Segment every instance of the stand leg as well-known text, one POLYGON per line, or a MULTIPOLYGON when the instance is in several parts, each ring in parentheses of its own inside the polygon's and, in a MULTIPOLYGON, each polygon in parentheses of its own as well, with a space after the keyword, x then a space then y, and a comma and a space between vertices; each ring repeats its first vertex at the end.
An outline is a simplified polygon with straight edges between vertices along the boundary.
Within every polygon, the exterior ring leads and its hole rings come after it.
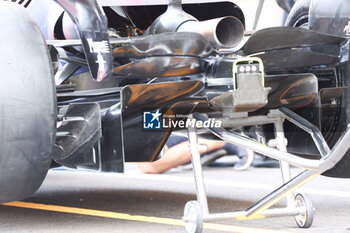
POLYGON ((198 149, 198 140, 195 127, 189 126, 187 130, 188 130, 189 145, 191 154, 191 160, 195 178, 196 187, 197 199, 199 202, 202 208, 203 214, 204 216, 209 215, 209 211, 204 181, 202 168, 200 160, 200 153, 198 149))
MULTIPOLYGON (((283 121, 282 119, 278 121, 277 120, 274 124, 275 130, 275 135, 278 149, 283 152, 287 152, 286 144, 287 144, 284 132, 283 125, 283 121)), ((290 166, 287 162, 281 161, 280 162, 280 166, 282 175, 283 183, 287 183, 291 178, 290 166)), ((294 202, 293 193, 291 193, 287 195, 287 207, 294 207, 294 202)))

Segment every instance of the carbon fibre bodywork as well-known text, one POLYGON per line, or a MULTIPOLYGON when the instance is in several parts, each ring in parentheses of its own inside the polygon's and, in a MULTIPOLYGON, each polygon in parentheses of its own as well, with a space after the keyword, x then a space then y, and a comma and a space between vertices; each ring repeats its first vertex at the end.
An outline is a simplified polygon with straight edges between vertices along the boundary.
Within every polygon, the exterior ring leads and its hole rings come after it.
MULTIPOLYGON (((212 99, 232 90, 232 63, 239 57, 253 56, 260 57, 265 65, 265 87, 271 89, 266 105, 258 103, 259 109, 249 115, 266 114, 270 108, 288 107, 292 109, 305 110, 311 117, 305 117, 318 126, 322 125, 319 112, 312 113, 304 107, 319 107, 319 90, 325 87, 334 87, 314 75, 316 70, 334 69, 348 59, 348 41, 344 34, 344 29, 340 30, 338 26, 347 21, 348 12, 339 11, 339 6, 328 16, 330 20, 325 20, 320 9, 327 7, 316 0, 312 3, 313 10, 310 19, 312 31, 300 28, 291 28, 277 27, 258 31, 250 37, 243 47, 225 51, 215 48, 206 37, 197 33, 187 32, 178 32, 173 28, 163 28, 160 34, 149 33, 156 25, 160 16, 166 9, 167 1, 109 1, 55 0, 65 9, 67 14, 53 1, 34 0, 28 7, 41 24, 41 29, 47 39, 76 39, 80 38, 81 42, 67 40, 68 45, 51 44, 68 63, 75 64, 74 68, 78 68, 87 64, 92 78, 102 82, 98 84, 86 80, 82 85, 96 89, 71 92, 60 92, 58 96, 60 108, 64 109, 71 103, 98 102, 101 107, 102 136, 100 140, 91 141, 91 146, 98 155, 98 166, 89 166, 106 171, 122 172, 124 162, 137 161, 152 161, 156 159, 172 129, 156 132, 145 132, 142 127, 142 111, 159 109, 163 112, 187 114, 196 111, 208 112, 216 114, 212 99), (37 12, 39 4, 49 12, 54 12, 53 16, 54 20, 44 17, 37 12), (70 20, 64 20, 68 13, 78 33, 65 25, 70 20), (104 79, 110 77, 116 81, 110 86, 104 79)), ((207 1, 199 3, 192 1, 183 1, 183 10, 199 21, 227 16, 234 16, 244 25, 245 19, 241 9, 232 2, 218 1, 207 1)), ((178 28, 183 22, 172 23, 178 28)), ((97 161, 92 158, 85 160, 93 163, 97 161)), ((292 139, 290 147, 296 147, 292 139)), ((81 157, 72 160, 81 162, 81 157)), ((311 148, 306 152, 313 154, 311 148)), ((61 90, 64 90, 65 78, 61 90)))

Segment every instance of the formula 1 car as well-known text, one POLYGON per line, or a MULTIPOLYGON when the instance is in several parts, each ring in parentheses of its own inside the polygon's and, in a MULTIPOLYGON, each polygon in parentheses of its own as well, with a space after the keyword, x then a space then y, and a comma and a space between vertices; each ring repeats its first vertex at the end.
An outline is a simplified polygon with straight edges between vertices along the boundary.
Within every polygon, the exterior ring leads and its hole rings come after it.
MULTIPOLYGON (((274 110, 291 122, 283 125, 288 143, 288 152, 281 153, 289 163, 299 166, 308 160, 319 174, 335 177, 350 178, 350 155, 346 141, 350 116, 349 81, 350 67, 349 63, 350 5, 348 1, 336 0, 331 3, 322 0, 296 1, 287 19, 287 27, 277 27, 264 29, 251 33, 245 30, 245 19, 242 10, 234 2, 220 1, 172 1, 76 0, 0 1, 0 69, 1 73, 0 98, 0 202, 14 201, 30 196, 39 188, 49 168, 62 165, 73 168, 83 167, 105 172, 123 172, 125 162, 155 161, 171 132, 182 129, 177 122, 192 114, 196 121, 211 119, 220 119, 220 131, 210 121, 202 133, 202 137, 212 137, 211 131, 218 137, 275 158, 275 149, 256 146, 258 139, 247 143, 227 136, 237 125, 247 131, 254 131, 260 142, 274 138, 274 128, 270 125, 259 126, 258 116, 271 116, 274 110), (326 165, 315 165, 315 161, 328 161, 333 160, 326 165), (238 120, 246 123, 232 124, 232 120, 238 120), (331 157, 333 151, 338 153, 337 158, 331 157), (305 128, 313 137, 305 136, 305 128)), ((287 10, 286 1, 277 1, 287 10)))

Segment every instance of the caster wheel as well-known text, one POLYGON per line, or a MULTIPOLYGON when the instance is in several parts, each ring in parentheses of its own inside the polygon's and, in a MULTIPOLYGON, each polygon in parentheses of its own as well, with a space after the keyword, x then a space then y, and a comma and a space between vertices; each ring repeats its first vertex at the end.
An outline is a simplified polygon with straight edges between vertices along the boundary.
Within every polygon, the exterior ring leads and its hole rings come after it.
POLYGON ((197 201, 191 201, 187 202, 184 209, 184 213, 183 220, 185 224, 185 228, 188 233, 201 233, 203 229, 203 217, 202 208, 199 202, 197 201))
POLYGON ((296 195, 294 199, 296 208, 298 208, 300 210, 298 215, 295 216, 295 221, 299 228, 308 228, 312 225, 314 216, 314 210, 312 202, 309 196, 305 194, 300 194, 300 193, 296 195))

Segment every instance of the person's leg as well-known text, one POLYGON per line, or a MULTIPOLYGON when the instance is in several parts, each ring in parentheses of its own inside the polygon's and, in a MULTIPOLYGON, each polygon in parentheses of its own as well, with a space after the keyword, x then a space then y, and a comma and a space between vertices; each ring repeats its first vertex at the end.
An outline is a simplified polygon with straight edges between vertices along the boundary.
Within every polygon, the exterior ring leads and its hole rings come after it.
POLYGON ((227 154, 230 155, 236 155, 241 158, 241 157, 245 156, 246 153, 247 155, 247 151, 246 149, 235 145, 227 142, 223 145, 222 149, 226 150, 227 154))
POLYGON ((228 152, 226 153, 232 155, 236 155, 240 158, 239 162, 234 165, 234 169, 237 170, 244 170, 248 168, 251 164, 254 158, 254 152, 241 147, 239 147, 230 143, 224 143, 226 144, 222 147, 228 152))
MULTIPOLYGON (((191 155, 189 149, 189 142, 185 141, 170 148, 165 152, 163 157, 156 161, 143 163, 138 163, 138 166, 141 171, 145 173, 154 173, 152 174, 162 173, 170 169, 187 163, 191 161, 191 155)), ((226 143, 222 141, 204 140, 199 140, 199 144, 203 144, 207 147, 199 149, 201 154, 203 154, 215 150, 219 149, 226 143)))
POLYGON ((170 148, 183 142, 188 141, 187 137, 183 136, 175 135, 170 135, 170 136, 167 140, 166 145, 169 149, 170 148))

